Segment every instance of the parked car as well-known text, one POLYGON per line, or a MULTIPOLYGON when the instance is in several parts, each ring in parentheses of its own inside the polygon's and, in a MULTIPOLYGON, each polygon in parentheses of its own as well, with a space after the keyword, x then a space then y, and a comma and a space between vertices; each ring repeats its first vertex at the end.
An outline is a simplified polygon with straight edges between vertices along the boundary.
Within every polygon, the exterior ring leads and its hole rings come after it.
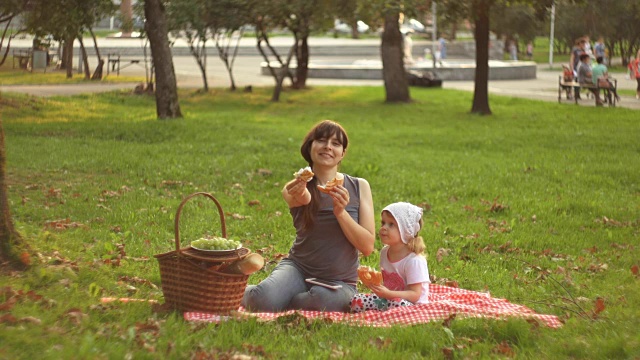
POLYGON ((429 29, 419 21, 415 19, 409 19, 409 20, 402 24, 401 26, 401 30, 404 34, 410 30, 411 30, 416 33, 426 33, 430 30, 429 29))
MULTIPOLYGON (((352 29, 350 25, 340 20, 335 20, 334 25, 334 31, 340 33, 351 33, 352 29)), ((362 21, 358 20, 357 23, 357 30, 359 33, 363 33, 367 32, 371 28, 367 24, 362 21)))

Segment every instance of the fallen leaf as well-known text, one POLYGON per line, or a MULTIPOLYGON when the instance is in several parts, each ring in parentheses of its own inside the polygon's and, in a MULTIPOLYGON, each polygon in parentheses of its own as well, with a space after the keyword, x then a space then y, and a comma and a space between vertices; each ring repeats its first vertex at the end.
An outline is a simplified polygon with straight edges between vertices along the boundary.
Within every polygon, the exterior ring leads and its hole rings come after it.
POLYGON ((603 311, 605 310, 605 303, 603 298, 599 297, 595 300, 594 309, 594 315, 598 315, 599 314, 603 311))
POLYGON ((72 221, 68 218, 66 219, 62 219, 45 222, 45 226, 44 224, 45 229, 48 228, 56 230, 65 230, 71 228, 75 228, 84 227, 85 225, 80 223, 74 222, 70 222, 72 221))
POLYGON ((61 189, 58 189, 50 188, 48 191, 46 196, 49 197, 60 197, 61 193, 61 189))
POLYGON ((633 275, 636 276, 636 277, 640 275, 640 269, 638 265, 636 264, 634 264, 630 269, 633 275))
POLYGON ((382 350, 387 348, 391 345, 392 341, 390 338, 387 338, 379 336, 378 337, 370 339, 368 343, 378 349, 382 350))
POLYGON ((494 348, 493 351, 495 353, 504 355, 508 357, 512 357, 516 356, 514 351, 506 341, 503 341, 494 348))
POLYGON ((248 218, 247 216, 242 215, 235 213, 231 215, 233 219, 240 220, 244 220, 248 218))
POLYGON ((455 288, 459 288, 459 285, 457 281, 451 280, 447 280, 445 284, 447 286, 455 288))
POLYGON ((261 204, 259 200, 252 200, 248 202, 249 207, 250 206, 254 206, 259 205, 261 204))
POLYGON ((451 314, 448 318, 443 321, 442 326, 448 328, 450 328, 451 324, 452 321, 456 318, 456 314, 454 313, 455 314, 451 314))
POLYGON ((535 328, 539 328, 540 327, 540 323, 537 319, 533 318, 528 318, 526 321, 530 324, 535 328))
POLYGON ((0 316, 0 324, 5 323, 10 324, 14 324, 18 321, 17 320, 12 314, 8 313, 0 316))
POLYGON ((31 261, 30 254, 27 252, 22 252, 20 255, 20 260, 23 264, 28 266, 31 265, 31 261))
POLYGON ((6 311, 12 309, 15 304, 17 301, 17 297, 13 296, 9 298, 8 298, 6 302, 2 303, 0 303, 0 311, 6 311))
POLYGON ((76 308, 72 308, 67 311, 64 316, 70 320, 74 325, 79 325, 83 320, 88 318, 88 315, 83 313, 82 312, 81 310, 76 308))
POLYGON ((436 256, 436 260, 440 263, 445 255, 446 257, 449 253, 450 249, 440 248, 437 251, 436 256))
POLYGON ((41 325, 42 321, 41 319, 35 317, 29 316, 28 316, 20 319, 19 320, 20 322, 25 323, 29 323, 37 325, 41 325))

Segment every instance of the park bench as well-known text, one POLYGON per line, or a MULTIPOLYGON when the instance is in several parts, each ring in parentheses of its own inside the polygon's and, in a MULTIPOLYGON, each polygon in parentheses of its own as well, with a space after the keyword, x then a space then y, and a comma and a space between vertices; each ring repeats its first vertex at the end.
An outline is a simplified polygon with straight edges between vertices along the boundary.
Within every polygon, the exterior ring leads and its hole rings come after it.
MULTIPOLYGON (((13 68, 16 69, 16 63, 18 64, 18 68, 33 71, 34 61, 34 53, 33 49, 13 49, 13 68)), ((58 55, 56 50, 47 50, 45 55, 46 57, 45 62, 42 68, 46 72, 48 68, 54 65, 58 66, 59 62, 57 59, 58 55)))
MULTIPOLYGON (((603 93, 604 102, 607 102, 610 107, 616 107, 616 98, 609 93, 612 90, 617 90, 617 79, 609 78, 611 86, 609 87, 600 87, 600 83, 590 84, 580 83, 574 80, 569 81, 565 80, 563 75, 560 75, 558 85, 558 102, 562 103, 562 93, 565 92, 567 100, 573 99, 576 105, 578 103, 578 99, 573 95, 576 88, 580 91, 584 89, 589 90, 598 90, 598 93, 603 93)), ((588 97, 591 92, 586 96, 588 97)))
POLYGON ((30 63, 32 59, 32 51, 29 49, 25 50, 21 49, 16 50, 15 48, 13 51, 13 67, 15 70, 16 66, 16 62, 18 63, 18 67, 22 69, 28 69, 30 65, 30 63))
POLYGON ((119 76, 120 70, 133 65, 138 65, 145 61, 140 59, 134 58, 123 58, 120 54, 116 53, 108 53, 107 56, 107 76, 111 72, 116 72, 116 75, 119 76))

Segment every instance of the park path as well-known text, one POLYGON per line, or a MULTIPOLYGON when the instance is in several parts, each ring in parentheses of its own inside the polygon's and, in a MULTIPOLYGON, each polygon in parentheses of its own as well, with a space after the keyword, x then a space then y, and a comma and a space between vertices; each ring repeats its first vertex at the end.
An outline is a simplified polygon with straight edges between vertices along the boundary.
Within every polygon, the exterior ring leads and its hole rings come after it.
MULTIPOLYGON (((523 80, 511 80, 489 81, 489 94, 557 102, 557 96, 558 72, 538 68, 537 79, 523 80)), ((57 96, 69 96, 79 94, 105 92, 123 89, 134 89, 137 83, 89 83, 61 85, 0 85, 0 92, 9 92, 24 93, 42 97, 57 96)), ((259 62, 252 71, 247 64, 239 67, 250 71, 234 71, 238 88, 250 85, 255 86, 273 86, 274 83, 272 77, 259 75, 259 62)), ((308 79, 308 86, 315 86, 330 85, 337 86, 383 86, 383 82, 378 80, 329 79, 308 79)), ((202 80, 200 75, 177 67, 176 72, 179 88, 202 88, 202 80)), ((223 68, 209 72, 210 87, 228 87, 228 77, 223 68)), ((442 88, 454 89, 472 92, 475 84, 471 81, 445 81, 442 88)), ((618 107, 640 110, 640 101, 631 96, 623 95, 618 107)), ((636 85, 635 81, 623 78, 618 80, 619 89, 634 90, 636 85)), ((132 69, 125 73, 130 76, 145 76, 132 69)), ((580 106, 594 106, 593 102, 589 100, 582 100, 580 106)), ((574 104, 563 99, 562 104, 573 105, 574 104)))
MULTIPOLYGON (((536 79, 523 80, 497 80, 489 82, 489 94, 558 102, 558 82, 559 70, 549 70, 549 64, 538 66, 536 79)), ((121 89, 132 89, 138 84, 130 83, 88 83, 61 85, 0 85, 0 92, 10 92, 25 93, 37 96, 60 96, 111 91, 121 89)), ((372 57, 371 50, 379 46, 379 39, 352 40, 354 39, 313 38, 309 42, 325 50, 333 46, 346 52, 353 51, 353 53, 337 55, 326 53, 318 57, 324 60, 352 60, 372 57)), ((260 65, 263 60, 260 56, 243 55, 236 58, 234 66, 234 76, 238 87, 253 86, 274 86, 272 77, 260 75, 260 65)), ((194 59, 187 55, 174 56, 174 64, 178 86, 182 88, 199 88, 203 86, 200 72, 194 59)), ((207 65, 208 78, 210 87, 229 87, 228 75, 223 65, 215 56, 211 56, 207 65)), ((338 86, 383 86, 382 80, 332 79, 318 79, 310 78, 307 83, 311 86, 331 85, 338 86)), ((106 39, 100 41, 104 46, 121 49, 140 47, 140 39, 106 39)), ((473 81, 448 81, 443 81, 443 88, 463 90, 472 92, 474 88, 473 81)), ((121 70, 121 75, 145 77, 145 68, 140 64, 133 64, 121 70)), ((640 101, 631 96, 623 95, 619 107, 640 110, 640 101)), ((635 90, 636 81, 618 77, 618 89, 635 90)), ((275 45, 284 45, 290 38, 274 38, 275 45)), ((243 39, 245 47, 253 47, 255 39, 243 39)), ((582 100, 580 106, 594 106, 594 101, 582 100)), ((563 104, 572 105, 574 103, 563 100, 563 104)), ((22 44, 16 43, 11 45, 19 48, 22 44)), ((29 40, 24 40, 22 45, 27 46, 29 40)), ((428 46, 427 42, 419 46, 428 46)), ((109 76, 116 75, 112 72, 109 76)))

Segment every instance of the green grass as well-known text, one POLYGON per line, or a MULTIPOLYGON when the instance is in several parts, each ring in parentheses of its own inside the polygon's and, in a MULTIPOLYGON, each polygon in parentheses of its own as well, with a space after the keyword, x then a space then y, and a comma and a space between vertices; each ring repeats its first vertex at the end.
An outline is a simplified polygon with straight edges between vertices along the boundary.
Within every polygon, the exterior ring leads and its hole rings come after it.
MULTIPOLYGON (((639 278, 630 269, 639 262, 640 212, 640 135, 637 112, 620 108, 586 108, 491 95, 492 117, 469 115, 472 93, 449 90, 412 88, 413 104, 383 105, 384 90, 376 87, 320 87, 299 92, 285 91, 281 103, 269 103, 270 89, 256 88, 252 94, 217 90, 207 93, 181 92, 182 120, 156 121, 154 99, 122 92, 71 97, 40 98, 4 93, 0 101, 6 140, 9 201, 16 226, 36 252, 33 266, 28 272, 0 275, 0 287, 37 294, 43 299, 25 295, 11 308, 0 313, 0 357, 13 359, 108 358, 193 358, 200 352, 222 359, 238 353, 264 358, 442 358, 448 350, 458 358, 513 356, 520 358, 636 358, 640 357, 639 278), (229 235, 271 260, 288 251, 294 235, 288 210, 279 193, 293 171, 304 165, 298 147, 306 131, 320 119, 336 119, 348 129, 351 140, 341 171, 370 181, 377 215, 388 202, 403 201, 429 205, 422 234, 427 244, 430 271, 439 281, 456 280, 462 288, 481 291, 529 306, 538 312, 558 315, 567 323, 557 331, 518 320, 455 319, 447 329, 440 323, 385 329, 360 328, 290 317, 269 324, 245 319, 210 326, 184 322, 178 314, 155 313, 148 304, 98 304, 102 296, 162 299, 158 264, 153 255, 173 249, 174 216, 182 197, 197 191, 212 192, 224 207, 229 235), (605 309, 594 317, 596 298, 604 299, 605 309), (125 257, 116 265, 119 244, 124 244, 125 257), (441 247, 451 251, 438 262, 436 254, 441 247), (58 231, 47 225, 56 222, 69 228, 58 231), (9 314, 22 322, 6 321, 9 314)), ((202 197, 188 203, 180 217, 183 244, 206 233, 219 234, 220 227, 214 205, 202 197)), ((251 276, 249 283, 258 283, 274 267, 271 261, 264 270, 251 276)), ((377 266, 377 251, 362 263, 377 266)), ((3 290, 0 305, 9 298, 3 290)))
MULTIPOLYGON (((10 56, 0 68, 0 85, 39 85, 62 84, 74 84, 83 83, 94 80, 84 80, 84 74, 78 74, 75 70, 72 78, 66 79, 66 70, 60 70, 49 68, 46 72, 43 70, 36 70, 32 71, 13 69, 13 58, 10 56)), ((113 73, 106 77, 106 65, 104 69, 104 78, 98 82, 107 83, 136 82, 144 82, 144 77, 122 76, 117 76, 113 73)))

